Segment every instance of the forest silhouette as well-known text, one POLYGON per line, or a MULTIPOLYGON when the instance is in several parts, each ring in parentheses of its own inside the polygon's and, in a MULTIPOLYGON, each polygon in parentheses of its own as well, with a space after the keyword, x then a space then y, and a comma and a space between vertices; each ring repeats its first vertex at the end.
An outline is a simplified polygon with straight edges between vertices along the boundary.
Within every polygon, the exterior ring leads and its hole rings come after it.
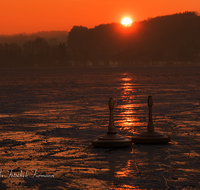
POLYGON ((190 64, 200 62, 200 16, 194 12, 187 12, 182 13, 157 17, 138 22, 134 22, 130 27, 126 27, 119 23, 103 24, 90 29, 83 26, 74 26, 68 34, 66 34, 66 41, 56 43, 52 43, 43 37, 36 37, 23 43, 1 43, 3 36, 0 36, 0 68, 20 68, 55 67, 88 66, 107 66, 111 65, 122 66, 128 66, 153 65, 160 64, 172 65, 178 62, 190 64))

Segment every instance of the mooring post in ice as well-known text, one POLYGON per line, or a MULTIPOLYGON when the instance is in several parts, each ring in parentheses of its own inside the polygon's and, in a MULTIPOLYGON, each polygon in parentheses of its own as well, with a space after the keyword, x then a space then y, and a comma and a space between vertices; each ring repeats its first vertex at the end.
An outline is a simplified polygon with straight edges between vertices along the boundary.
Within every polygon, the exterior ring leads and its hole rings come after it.
POLYGON ((116 134, 115 129, 113 115, 114 103, 113 98, 110 98, 109 101, 110 116, 109 122, 108 131, 107 133, 110 134, 116 134))
POLYGON ((115 128, 113 116, 114 103, 113 98, 110 98, 109 101, 110 116, 109 120, 108 131, 106 135, 101 136, 92 142, 92 146, 97 147, 105 148, 114 147, 120 147, 131 146, 132 144, 132 140, 116 133, 115 128))
POLYGON ((154 127, 152 119, 152 109, 153 103, 152 96, 150 96, 149 95, 148 100, 147 104, 148 102, 149 112, 149 119, 147 129, 149 132, 153 132, 154 131, 154 127))
POLYGON ((132 141, 135 143, 151 144, 158 143, 166 143, 170 141, 170 137, 161 133, 154 131, 154 127, 152 117, 152 109, 153 103, 152 96, 149 96, 148 98, 148 102, 147 102, 149 109, 149 116, 147 128, 147 131, 140 133, 135 136, 132 137, 132 141))

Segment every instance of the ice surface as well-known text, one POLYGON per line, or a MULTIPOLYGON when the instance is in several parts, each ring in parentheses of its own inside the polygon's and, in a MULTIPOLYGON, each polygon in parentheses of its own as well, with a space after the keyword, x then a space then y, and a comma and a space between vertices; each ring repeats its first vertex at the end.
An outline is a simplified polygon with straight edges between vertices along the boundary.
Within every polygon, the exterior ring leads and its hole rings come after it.
POLYGON ((43 189, 151 189, 179 189, 200 188, 200 118, 200 67, 195 67, 115 68, 70 68, 66 69, 4 70, 0 70, 0 148, 1 166, 0 189, 6 188, 43 189), (160 131, 171 136, 171 142, 163 145, 133 145, 127 148, 111 149, 100 149, 92 148, 91 143, 97 136, 106 133, 109 120, 108 100, 111 96, 114 100, 114 116, 116 131, 121 134, 129 136, 146 129, 148 117, 147 99, 150 94, 153 98, 153 120, 156 131, 160 131), (10 169, 16 169, 15 174, 28 172, 28 177, 8 177, 10 169), (51 174, 55 178, 33 177, 33 169, 37 169, 37 173, 46 175, 51 174))

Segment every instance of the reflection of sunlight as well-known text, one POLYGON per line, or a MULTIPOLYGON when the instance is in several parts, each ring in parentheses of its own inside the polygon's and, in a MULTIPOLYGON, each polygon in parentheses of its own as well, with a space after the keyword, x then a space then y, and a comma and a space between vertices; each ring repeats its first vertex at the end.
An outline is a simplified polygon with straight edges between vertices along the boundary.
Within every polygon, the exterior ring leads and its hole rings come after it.
MULTIPOLYGON (((137 187, 129 185, 125 185, 125 184, 121 186, 123 187, 119 189, 139 189, 137 187)), ((116 190, 117 190, 117 189, 116 188, 116 190)))
MULTIPOLYGON (((133 166, 132 163, 133 165, 133 160, 128 160, 128 161, 125 167, 120 170, 121 171, 116 172, 116 173, 115 177, 119 178, 130 177, 135 178, 134 176, 139 172, 137 166, 135 168, 135 173, 132 167, 133 166)), ((119 188, 114 188, 117 189, 139 189, 135 186, 133 186, 124 184, 119 188)))
MULTIPOLYGON (((136 178, 137 174, 139 171, 137 166, 135 162, 137 161, 133 160, 128 160, 128 161, 125 167, 120 170, 121 171, 116 172, 116 173, 115 177, 118 178, 123 178, 121 179, 128 177, 133 179, 136 178), (135 165, 134 169, 133 170, 133 165, 135 165)), ((133 186, 124 184, 119 188, 114 188, 117 189, 138 189, 137 186, 133 186)))
POLYGON ((16 117, 13 115, 1 114, 0 113, 0 118, 12 117, 16 117))
MULTIPOLYGON (((127 109, 125 110, 129 109, 127 110, 129 111, 134 108, 139 107, 141 106, 138 104, 133 104, 135 103, 131 104, 130 103, 125 105, 120 105, 119 107, 123 109, 127 109)), ((133 112, 132 110, 131 113, 133 112)), ((134 111, 134 113, 135 113, 135 112, 134 111)))
POLYGON ((199 157, 200 155, 200 154, 194 151, 187 153, 182 153, 185 155, 191 157, 199 157))
POLYGON ((130 173, 134 172, 131 170, 130 171, 130 166, 131 164, 129 159, 125 168, 122 168, 122 170, 117 172, 116 171, 116 176, 114 176, 118 178, 123 177, 128 177, 130 173))
POLYGON ((137 189, 138 190, 137 186, 128 185, 124 184, 121 185, 121 187, 115 187, 117 186, 113 183, 112 182, 110 189, 118 190, 131 189, 137 189))
POLYGON ((133 84, 129 83, 124 83, 123 86, 120 87, 124 90, 124 97, 132 92, 132 94, 135 90, 133 88, 133 84))
POLYGON ((131 81, 132 79, 127 77, 126 78, 122 78, 122 81, 131 81))
POLYGON ((124 75, 122 79, 120 80, 125 81, 131 81, 132 79, 133 78, 129 77, 127 73, 122 74, 124 75))
POLYGON ((115 122, 117 122, 120 127, 121 125, 121 129, 129 130, 132 129, 133 126, 137 125, 136 121, 137 122, 140 120, 137 118, 135 118, 134 114, 136 114, 136 111, 134 111, 135 104, 130 104, 126 105, 122 105, 118 107, 121 108, 122 112, 118 115, 120 115, 122 119, 118 121, 115 122))
POLYGON ((118 125, 121 126, 121 130, 132 130, 130 131, 134 132, 134 126, 136 126, 140 125, 139 120, 136 116, 135 117, 136 113, 135 108, 137 108, 141 105, 135 103, 134 101, 135 99, 134 93, 135 91, 134 86, 135 88, 135 84, 131 83, 132 78, 127 75, 129 74, 125 73, 124 73, 122 78, 121 80, 125 82, 121 84, 121 86, 122 92, 121 97, 123 100, 124 104, 119 106, 119 108, 123 111, 119 114, 121 119, 122 120, 117 121, 118 125))

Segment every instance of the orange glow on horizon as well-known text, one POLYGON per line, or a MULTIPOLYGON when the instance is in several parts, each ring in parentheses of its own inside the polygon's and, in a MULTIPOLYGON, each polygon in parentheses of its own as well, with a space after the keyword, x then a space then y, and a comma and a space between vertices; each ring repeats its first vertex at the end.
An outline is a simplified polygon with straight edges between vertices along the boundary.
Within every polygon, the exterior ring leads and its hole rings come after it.
POLYGON ((188 2, 179 0, 176 1, 172 0, 166 0, 162 1, 156 0, 151 1, 145 0, 141 2, 140 1, 136 2, 135 1, 127 0, 125 2, 110 0, 111 1, 102 0, 98 0, 94 1, 90 0, 56 0, 58 1, 52 0, 28 0, 17 0, 15 1, 11 0, 1 1, 0 14, 0 35, 7 35, 21 33, 32 33, 40 31, 50 31, 54 30, 66 31, 70 31, 74 25, 80 25, 92 28, 98 25, 103 24, 111 23, 115 22, 120 23, 121 19, 125 15, 129 15, 130 18, 134 18, 134 21, 140 21, 144 20, 158 16, 166 15, 188 11, 192 11, 200 13, 200 1, 192 0, 188 2))

